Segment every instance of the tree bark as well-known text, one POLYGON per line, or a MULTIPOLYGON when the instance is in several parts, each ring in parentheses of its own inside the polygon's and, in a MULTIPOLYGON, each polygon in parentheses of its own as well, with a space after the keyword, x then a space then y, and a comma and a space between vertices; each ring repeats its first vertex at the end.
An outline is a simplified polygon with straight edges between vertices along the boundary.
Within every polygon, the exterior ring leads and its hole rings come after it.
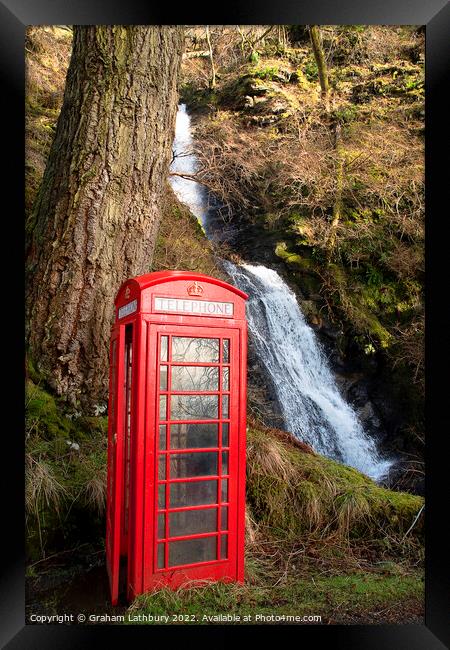
POLYGON ((114 315, 114 298, 122 280, 150 271, 161 211, 162 194, 170 160, 177 104, 177 84, 183 48, 183 29, 175 26, 80 26, 74 28, 74 44, 66 82, 63 105, 42 183, 27 230, 27 337, 30 355, 55 391, 73 402, 89 408, 104 401, 108 391, 108 342, 114 315))
POLYGON ((334 251, 337 235, 337 231, 342 214, 343 206, 342 196, 344 185, 344 158, 341 146, 341 128, 339 124, 335 124, 335 149, 337 158, 336 177, 336 190, 333 208, 332 221, 331 221, 327 245, 327 259, 330 263, 334 251))
POLYGON ((216 76, 214 60, 209 27, 210 26, 206 25, 206 36, 208 47, 211 66, 211 72, 210 89, 214 89, 216 85, 216 76))
POLYGON ((320 31, 317 25, 310 25, 309 29, 312 46, 318 70, 319 79, 321 88, 321 94, 327 109, 329 108, 329 89, 328 76, 324 53, 321 41, 320 31))

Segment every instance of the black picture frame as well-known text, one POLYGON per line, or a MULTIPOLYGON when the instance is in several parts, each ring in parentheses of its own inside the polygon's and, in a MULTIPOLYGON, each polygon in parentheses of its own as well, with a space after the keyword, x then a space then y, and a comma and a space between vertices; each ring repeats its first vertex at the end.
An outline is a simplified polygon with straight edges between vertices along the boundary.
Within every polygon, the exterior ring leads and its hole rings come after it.
POLYGON ((447 393, 445 379, 448 363, 446 294, 438 280, 446 277, 447 259, 443 229, 448 218, 445 211, 445 195, 448 184, 449 111, 444 99, 450 68, 450 7, 445 0, 374 0, 304 1, 232 2, 216 9, 215 15, 191 4, 180 7, 142 3, 136 0, 102 2, 98 0, 3 0, 0 4, 0 52, 4 119, 2 155, 6 162, 3 187, 4 227, 9 229, 4 239, 4 251, 23 250, 24 178, 24 36, 27 25, 48 24, 247 24, 409 24, 426 26, 426 248, 427 274, 426 299, 427 316, 426 341, 427 375, 426 518, 426 612, 424 625, 330 626, 298 626, 293 630, 288 626, 241 627, 211 626, 202 629, 188 626, 155 627, 107 626, 25 625, 24 499, 23 478, 23 363, 18 357, 24 348, 23 268, 19 254, 15 254, 17 269, 8 267, 3 287, 4 319, 8 317, 7 349, 18 352, 8 367, 8 392, 2 409, 10 416, 3 437, 3 567, 0 586, 0 643, 12 650, 20 648, 79 648, 104 642, 106 634, 113 632, 115 642, 135 643, 138 635, 146 634, 147 644, 204 642, 206 635, 216 646, 225 647, 238 635, 241 641, 261 635, 269 643, 275 643, 284 632, 299 644, 320 643, 334 648, 432 650, 449 646, 450 630, 447 513, 440 495, 445 495, 447 485, 446 456, 440 451, 448 429, 445 411, 447 393))

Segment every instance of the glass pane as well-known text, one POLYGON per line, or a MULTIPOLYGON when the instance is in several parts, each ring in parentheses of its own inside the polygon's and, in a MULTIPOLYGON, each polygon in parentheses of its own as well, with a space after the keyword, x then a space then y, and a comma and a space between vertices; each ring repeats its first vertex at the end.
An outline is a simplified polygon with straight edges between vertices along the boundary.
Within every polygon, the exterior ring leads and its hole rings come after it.
POLYGON ((217 549, 216 536, 197 539, 177 541, 169 543, 169 566, 173 566, 185 564, 191 564, 201 562, 209 561, 217 559, 217 549))
POLYGON ((228 474, 228 452, 222 452, 222 474, 224 475, 228 474))
POLYGON ((217 529, 217 508, 210 508, 212 509, 190 510, 172 513, 169 516, 169 536, 173 537, 200 533, 215 532, 217 529))
POLYGON ((221 481, 221 500, 225 502, 229 501, 228 500, 228 479, 225 479, 221 481))
POLYGON ((225 536, 221 536, 221 547, 220 549, 221 559, 226 559, 228 556, 228 536, 224 535, 225 536))
POLYGON ((227 423, 223 423, 222 426, 222 446, 225 447, 229 446, 229 424, 227 423))
POLYGON ((229 416, 229 396, 227 395, 223 395, 222 398, 222 418, 228 418, 229 416))
POLYGON ((218 395, 171 395, 171 420, 216 419, 218 416, 218 395))
POLYGON ((162 336, 160 340, 161 341, 160 352, 160 360, 163 361, 168 361, 168 337, 166 336, 162 336))
POLYGON ((219 339, 207 338, 172 337, 172 361, 191 362, 205 362, 218 363, 219 359, 219 339))
POLYGON ((171 387, 172 391, 215 391, 219 389, 218 382, 218 376, 219 370, 217 367, 207 366, 200 367, 190 366, 174 366, 172 369, 172 374, 171 378, 172 382, 171 387))
POLYGON ((159 449, 161 450, 165 450, 166 448, 166 425, 160 425, 159 428, 159 449))
POLYGON ((229 390, 229 368, 225 366, 222 370, 222 390, 229 390))
POLYGON ((158 507, 161 509, 165 509, 166 505, 166 488, 165 484, 158 486, 158 507))
POLYGON ((223 357, 222 361, 225 363, 229 363, 229 341, 228 339, 224 339, 223 342, 223 357))
POLYGON ((217 503, 217 480, 209 480, 205 481, 183 482, 170 484, 170 505, 172 508, 217 503))
POLYGON ((160 390, 162 391, 166 391, 167 389, 167 379, 168 375, 167 370, 167 366, 162 366, 161 364, 160 369, 160 390))
POLYGON ((164 568, 165 564, 165 543, 161 543, 157 545, 158 550, 157 552, 158 558, 157 567, 160 568, 164 568))
MULTIPOLYGON (((158 517, 158 538, 162 539, 165 538, 165 514, 159 514, 158 517)), ((222 527, 223 529, 223 524, 222 527)))
POLYGON ((188 424, 179 424, 171 425, 171 430, 170 443, 171 449, 206 447, 218 447, 218 423, 188 424))
POLYGON ((162 420, 166 420, 167 418, 167 396, 165 395, 160 395, 160 408, 159 419, 162 420))
POLYGON ((166 476, 166 456, 164 455, 159 457, 158 478, 161 480, 165 480, 166 476))
POLYGON ((177 478, 201 476, 213 475, 217 475, 217 453, 205 452, 174 454, 170 456, 170 472, 171 478, 177 478))
POLYGON ((225 507, 221 507, 221 529, 224 530, 228 530, 228 508, 226 505, 225 507))

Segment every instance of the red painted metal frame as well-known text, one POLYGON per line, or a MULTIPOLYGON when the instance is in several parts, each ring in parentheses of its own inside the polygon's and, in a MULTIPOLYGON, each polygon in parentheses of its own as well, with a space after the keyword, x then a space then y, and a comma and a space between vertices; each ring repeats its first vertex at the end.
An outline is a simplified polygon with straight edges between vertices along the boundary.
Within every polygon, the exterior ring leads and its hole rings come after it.
POLYGON ((127 323, 125 326, 125 333, 128 326, 132 326, 132 334, 131 341, 127 341, 125 336, 124 359, 124 378, 123 387, 125 408, 123 414, 123 432, 124 437, 123 452, 123 498, 121 520, 121 533, 120 552, 121 556, 127 556, 128 552, 128 532, 130 516, 131 494, 131 432, 134 427, 134 403, 135 399, 133 393, 134 382, 133 379, 135 358, 133 353, 136 348, 135 323, 127 323), (129 366, 131 366, 131 379, 129 373, 129 366), (128 421, 128 409, 130 412, 130 418, 128 421), (131 352, 131 363, 130 360, 130 350, 131 352))
POLYGON ((107 568, 110 582, 111 598, 113 605, 117 604, 118 598, 120 557, 121 519, 123 488, 123 421, 120 416, 123 411, 123 391, 117 389, 122 385, 124 368, 123 360, 124 344, 124 335, 123 326, 120 326, 117 333, 113 336, 112 341, 116 340, 116 390, 114 404, 116 408, 110 409, 108 433, 108 467, 109 465, 107 492, 109 496, 107 504, 107 529, 106 536, 109 541, 109 547, 107 551, 107 568))
MULTIPOLYGON (((111 339, 117 341, 117 367, 115 388, 110 375, 110 394, 116 390, 116 400, 110 399, 108 459, 107 538, 107 563, 113 604, 117 603, 119 583, 120 551, 127 556, 127 596, 130 601, 138 594, 165 585, 175 588, 186 581, 194 579, 243 581, 244 577, 246 387, 247 327, 245 319, 245 294, 223 281, 200 274, 180 272, 150 273, 122 284, 116 300, 116 319, 111 339), (220 370, 218 391, 173 391, 173 394, 204 394, 219 395, 219 418, 207 422, 222 422, 222 393, 229 394, 228 502, 221 502, 221 456, 222 424, 218 424, 218 447, 192 448, 191 453, 218 453, 218 476, 208 476, 205 480, 218 480, 216 503, 170 508, 170 512, 217 509, 218 524, 215 532, 178 536, 176 540, 193 539, 216 536, 218 557, 220 557, 220 512, 222 503, 228 503, 228 558, 161 569, 157 569, 157 471, 159 424, 157 417, 159 401, 159 350, 157 342, 160 335, 230 339, 231 350, 229 364, 222 362, 222 344, 218 363, 201 362, 195 363, 175 361, 172 365, 230 367, 229 391, 222 391, 222 374, 220 370), (201 284, 204 294, 201 299, 234 303, 233 317, 224 317, 153 312, 153 298, 163 290, 165 295, 189 299, 186 292, 194 280, 201 284), (128 534, 124 536, 122 514, 124 494, 124 441, 125 424, 124 403, 124 373, 125 327, 128 323, 133 325, 133 344, 130 467, 128 522, 128 534), (136 300, 137 307, 134 312, 118 321, 118 308, 136 300), (117 435, 117 443, 113 442, 114 428, 117 435), (116 405, 114 413, 111 405, 114 400, 116 405), (109 497, 112 488, 114 499, 109 497)), ((170 450, 166 449, 166 482, 169 477, 168 471, 169 459, 173 454, 190 453, 187 449, 170 450)), ((202 477, 181 477, 177 479, 170 479, 170 483, 200 481, 202 477)), ((166 486, 165 521, 165 540, 168 532, 168 490, 166 486)), ((167 446, 170 438, 170 423, 166 420, 167 446)), ((168 371, 167 400, 172 393, 168 371)), ((175 420, 172 424, 182 424, 184 420, 175 420)), ((167 567, 168 541, 165 545, 167 567)), ((172 367, 169 359, 164 365, 172 367)))
MULTIPOLYGON (((228 542, 228 558, 174 566, 169 568, 168 563, 169 543, 165 542, 165 569, 157 569, 157 536, 153 534, 152 545, 153 556, 151 564, 145 563, 148 572, 145 581, 145 591, 160 585, 172 585, 175 572, 188 569, 187 578, 192 577, 198 568, 206 564, 210 565, 210 578, 215 579, 222 577, 236 578, 237 490, 238 442, 239 422, 238 418, 239 366, 239 338, 237 330, 207 327, 171 326, 155 326, 157 334, 162 335, 201 338, 217 338, 220 342, 220 363, 195 362, 183 363, 171 360, 169 353, 168 363, 157 361, 157 365, 177 366, 230 368, 229 391, 171 391, 169 372, 168 391, 159 391, 159 380, 155 397, 155 414, 157 409, 160 394, 197 395, 218 395, 218 411, 217 418, 207 419, 192 419, 184 422, 199 423, 218 423, 218 447, 170 449, 170 424, 182 424, 184 420, 170 420, 170 403, 168 399, 166 418, 153 420, 154 430, 159 432, 159 423, 166 423, 166 442, 167 451, 158 451, 158 435, 154 436, 155 460, 161 455, 166 457, 166 479, 158 480, 158 462, 154 465, 153 518, 153 530, 157 531, 158 514, 165 513, 166 536, 161 539, 179 541, 204 537, 217 537, 216 557, 220 558, 220 542, 222 538, 221 517, 221 508, 224 503, 221 499, 222 486, 221 481, 225 476, 228 481, 228 530, 226 535, 228 542), (186 506, 174 509, 170 505, 168 484, 199 481, 201 477, 182 477, 172 480, 169 475, 169 459, 172 455, 203 452, 217 454, 217 474, 204 475, 204 480, 218 480, 216 504, 186 506), (217 508, 217 526, 214 532, 180 535, 175 538, 168 536, 169 512, 175 512, 217 508), (158 484, 166 485, 165 507, 162 511, 158 507, 158 484), (222 446, 222 425, 224 420, 229 423, 229 444, 226 448, 222 446), (223 340, 230 340, 231 352, 229 362, 223 362, 223 340), (222 395, 229 395, 229 413, 227 418, 222 417, 222 395), (228 472, 222 474, 222 452, 228 453, 228 472)), ((222 373, 219 373, 219 386, 221 389, 222 373)), ((157 347, 155 357, 159 360, 159 347, 157 347)), ((180 576, 174 577, 178 583, 180 576)), ((150 539, 146 543, 150 547, 150 539)))

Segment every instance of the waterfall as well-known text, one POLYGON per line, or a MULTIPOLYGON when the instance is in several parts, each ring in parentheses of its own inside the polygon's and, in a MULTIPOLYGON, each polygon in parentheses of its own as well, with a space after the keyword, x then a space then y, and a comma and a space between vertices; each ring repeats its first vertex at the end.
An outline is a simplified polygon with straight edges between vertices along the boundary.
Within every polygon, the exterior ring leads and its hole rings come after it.
MULTIPOLYGON (((187 205, 202 226, 208 239, 217 243, 226 242, 231 243, 236 234, 236 229, 224 217, 222 204, 201 184, 187 177, 170 175, 170 183, 179 201, 187 205)), ((193 139, 191 129, 191 119, 184 104, 180 104, 177 111, 175 135, 173 146, 174 159, 169 170, 178 174, 192 175, 198 171, 198 162, 193 149, 193 139)))
MULTIPOLYGON (((249 294, 247 313, 250 334, 260 361, 272 380, 286 428, 295 435, 312 446, 317 452, 358 469, 375 480, 381 480, 392 466, 392 461, 380 458, 373 440, 367 436, 353 409, 341 396, 325 355, 315 334, 306 322, 294 294, 275 271, 260 265, 241 264, 237 266, 223 259, 223 266, 237 287, 249 294)), ((194 181, 171 175, 171 184, 179 200, 186 204, 201 223, 208 237, 216 241, 222 241, 224 224, 220 222, 209 204, 207 190, 194 181)), ((191 174, 197 170, 197 161, 192 149, 193 142, 190 127, 190 119, 185 105, 181 104, 178 111, 174 144, 175 159, 171 167, 172 171, 191 174)))
POLYGON ((376 480, 383 478, 392 464, 391 460, 384 460, 379 457, 373 440, 367 436, 353 409, 341 396, 325 355, 315 333, 307 323, 298 305, 295 295, 276 272, 261 265, 256 266, 245 264, 237 266, 228 261, 223 261, 223 265, 237 287, 249 294, 247 314, 251 334, 258 357, 272 380, 285 424, 286 429, 311 445, 317 452, 354 467, 376 480))
MULTIPOLYGON (((198 169, 197 159, 193 151, 193 140, 191 130, 191 122, 189 114, 187 113, 185 104, 180 104, 177 112, 176 121, 175 136, 173 146, 174 159, 169 170, 173 172, 184 174, 194 174, 198 169)), ((208 210, 207 199, 207 193, 204 187, 198 183, 181 176, 170 176, 170 182, 173 190, 180 201, 188 206, 190 210, 197 218, 205 229, 205 227, 208 210)))

